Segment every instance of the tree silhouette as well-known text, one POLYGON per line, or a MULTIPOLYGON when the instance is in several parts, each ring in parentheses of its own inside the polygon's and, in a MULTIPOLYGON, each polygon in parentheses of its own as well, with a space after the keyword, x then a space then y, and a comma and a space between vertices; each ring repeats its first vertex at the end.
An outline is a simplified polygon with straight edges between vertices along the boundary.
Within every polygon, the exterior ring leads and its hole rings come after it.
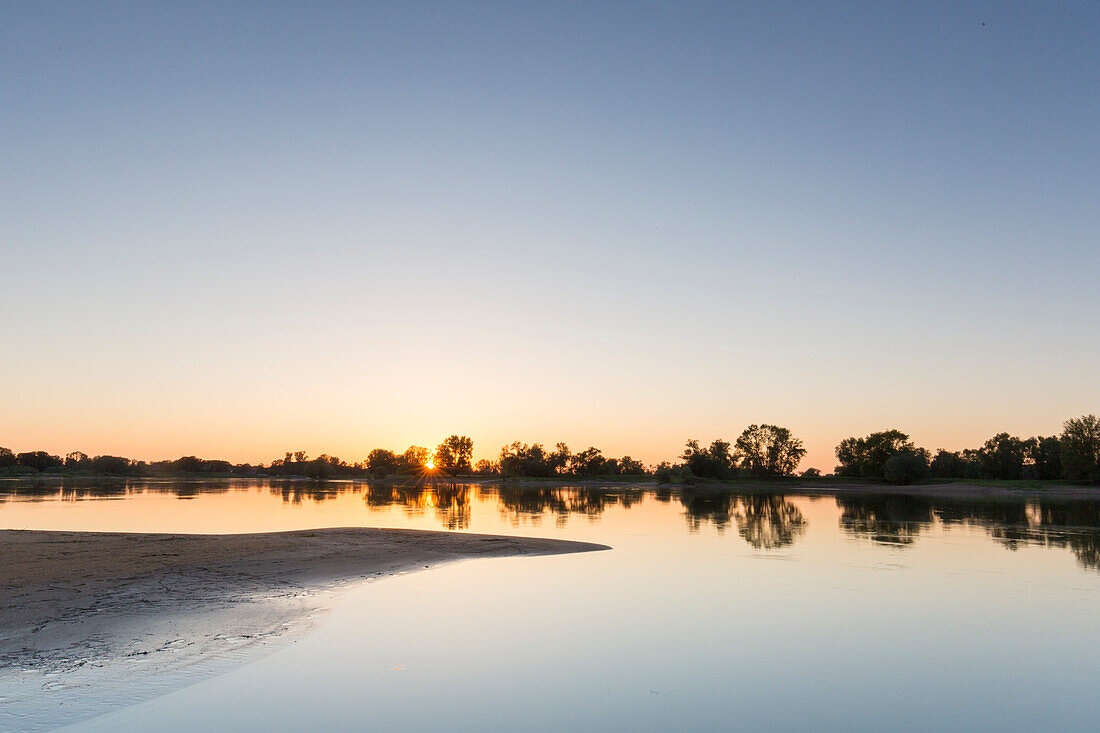
POLYGON ((707 449, 701 448, 698 440, 692 439, 687 441, 684 451, 681 456, 686 468, 695 476, 706 478, 723 479, 732 478, 734 474, 733 467, 733 460, 730 450, 730 444, 720 439, 715 439, 707 449))
POLYGON ((436 467, 452 471, 470 471, 473 446, 473 440, 466 436, 451 435, 447 438, 437 447, 434 457, 436 467))
POLYGON ((795 439, 788 428, 768 424, 758 425, 754 424, 747 427, 735 442, 735 456, 740 468, 751 476, 760 477, 779 477, 788 476, 792 474, 806 453, 801 440, 795 439))
POLYGON ((1064 424, 1064 428, 1061 438, 1061 457, 1066 477, 1072 480, 1100 483, 1100 420, 1093 413, 1083 417, 1067 420, 1064 424))
POLYGON ((927 454, 924 449, 916 447, 909 439, 908 435, 895 429, 873 433, 863 438, 850 437, 842 441, 836 448, 836 455, 840 464, 836 469, 837 475, 853 477, 883 478, 886 461, 891 457, 902 453, 927 454))

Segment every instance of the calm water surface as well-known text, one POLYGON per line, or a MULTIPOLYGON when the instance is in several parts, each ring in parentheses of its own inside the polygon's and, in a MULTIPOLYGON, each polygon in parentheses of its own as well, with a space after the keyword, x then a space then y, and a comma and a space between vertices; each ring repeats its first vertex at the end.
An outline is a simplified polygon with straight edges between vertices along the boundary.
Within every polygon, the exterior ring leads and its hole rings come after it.
POLYGON ((565 730, 1096 730, 1100 721, 1100 502, 975 501, 658 491, 640 488, 505 488, 462 484, 413 487, 232 481, 155 483, 79 482, 0 486, 0 526, 11 528, 182 532, 243 532, 333 526, 410 527, 577 539, 609 544, 613 551, 569 556, 476 560, 362 586, 351 592, 321 627, 298 643, 205 681, 73 728, 77 730, 565 730))

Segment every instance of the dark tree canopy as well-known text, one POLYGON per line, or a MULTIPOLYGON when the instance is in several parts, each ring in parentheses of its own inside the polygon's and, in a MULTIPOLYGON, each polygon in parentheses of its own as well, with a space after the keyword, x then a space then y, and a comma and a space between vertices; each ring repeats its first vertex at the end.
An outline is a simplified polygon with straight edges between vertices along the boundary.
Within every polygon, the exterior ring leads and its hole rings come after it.
POLYGON ((916 447, 909 439, 908 435, 895 429, 872 433, 864 438, 851 437, 842 441, 836 448, 836 455, 840 464, 836 469, 836 473, 841 476, 875 478, 883 478, 886 461, 892 456, 902 453, 916 453, 923 450, 916 447))
POLYGON ((586 477, 597 476, 608 473, 608 459, 603 456, 601 450, 594 447, 590 447, 576 454, 571 457, 569 465, 571 473, 576 476, 586 477))
POLYGON ((980 453, 980 459, 983 465, 985 475, 989 478, 1015 480, 1023 478, 1025 460, 1029 457, 1034 439, 1026 440, 1002 432, 986 441, 980 453))
POLYGON ((884 463, 884 479, 891 483, 906 485, 925 480, 929 475, 929 465, 926 454, 917 452, 907 452, 893 455, 884 463))
POLYGON ((469 471, 471 467, 473 444, 472 439, 466 436, 451 435, 442 442, 436 449, 434 459, 436 468, 454 471, 469 471))
POLYGON ((425 468, 432 454, 426 447, 413 445, 407 448, 404 452, 398 459, 398 467, 399 471, 411 473, 422 470, 425 468))
POLYGON ((735 456, 740 468, 750 476, 759 477, 784 477, 792 474, 806 453, 801 440, 795 438, 787 428, 767 424, 755 425, 749 426, 738 438, 735 444, 735 456))
POLYGON ((1088 481, 1100 484, 1100 420, 1093 413, 1079 418, 1066 420, 1061 438, 1061 460, 1066 478, 1076 481, 1088 481))
POLYGON ((681 456, 685 467, 695 476, 714 479, 728 479, 734 477, 734 465, 729 443, 719 439, 714 440, 708 448, 701 448, 698 440, 692 439, 687 441, 684 451, 681 456))
POLYGON ((502 447, 499 462, 500 472, 505 476, 515 476, 546 477, 554 475, 555 469, 549 455, 539 443, 528 445, 516 441, 509 445, 502 447))
POLYGON ((398 463, 398 458, 394 452, 389 450, 379 448, 371 451, 366 460, 366 465, 369 476, 379 478, 383 478, 397 471, 398 463))
POLYGON ((0 447, 0 469, 9 469, 19 464, 14 453, 10 448, 0 447))
POLYGON ((20 453, 16 456, 16 461, 21 466, 39 471, 43 471, 62 466, 63 462, 58 456, 52 455, 44 451, 34 451, 30 452, 20 453))

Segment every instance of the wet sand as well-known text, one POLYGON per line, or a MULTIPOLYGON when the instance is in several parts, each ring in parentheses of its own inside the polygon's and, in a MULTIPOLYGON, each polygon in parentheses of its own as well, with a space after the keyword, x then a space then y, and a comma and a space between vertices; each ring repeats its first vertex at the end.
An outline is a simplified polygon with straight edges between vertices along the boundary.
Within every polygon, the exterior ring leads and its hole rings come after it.
POLYGON ((0 711, 26 713, 45 699, 55 705, 60 690, 97 685, 96 680, 134 678, 181 670, 198 661, 241 650, 306 628, 348 582, 385 576, 459 559, 558 554, 605 549, 602 545, 554 540, 398 529, 343 528, 257 534, 223 535, 184 535, 0 530, 0 711))

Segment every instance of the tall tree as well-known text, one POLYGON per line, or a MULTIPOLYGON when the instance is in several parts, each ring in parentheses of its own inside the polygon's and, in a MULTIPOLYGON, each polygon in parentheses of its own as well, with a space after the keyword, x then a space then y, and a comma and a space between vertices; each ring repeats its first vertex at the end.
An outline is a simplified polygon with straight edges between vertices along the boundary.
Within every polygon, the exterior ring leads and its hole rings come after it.
POLYGON ((1035 477, 1041 480, 1049 480, 1061 478, 1063 471, 1061 452, 1061 442, 1058 436, 1050 436, 1048 437, 1039 437, 1032 439, 1029 459, 1034 471, 1035 477))
POLYGON ((435 467, 449 470, 466 471, 471 470, 471 464, 473 445, 472 439, 466 436, 451 435, 438 446, 435 452, 435 467))
POLYGON ((559 474, 565 472, 568 468, 572 455, 570 450, 567 444, 563 442, 558 442, 554 450, 549 457, 550 466, 553 473, 559 474))
POLYGON ((735 442, 735 460, 739 463, 739 467, 750 475, 760 477, 777 477, 788 476, 792 474, 806 453, 801 440, 795 438, 787 428, 766 424, 758 425, 754 424, 747 427, 735 442))
POLYGON ((1030 442, 1003 432, 987 440, 981 450, 981 458, 984 471, 989 478, 998 479, 1017 480, 1022 478, 1025 460, 1030 451, 1030 442))
POLYGON ((423 470, 426 465, 431 454, 427 448, 420 446, 413 445, 406 449, 400 458, 399 463, 399 469, 407 471, 418 471, 423 470))
POLYGON ((1088 481, 1100 483, 1100 420, 1093 413, 1079 418, 1066 420, 1061 438, 1061 458, 1066 478, 1077 481, 1088 481))
POLYGON ((395 453, 389 450, 381 449, 374 449, 369 454, 365 462, 368 473, 372 476, 378 478, 382 478, 396 472, 398 468, 398 458, 395 453))

